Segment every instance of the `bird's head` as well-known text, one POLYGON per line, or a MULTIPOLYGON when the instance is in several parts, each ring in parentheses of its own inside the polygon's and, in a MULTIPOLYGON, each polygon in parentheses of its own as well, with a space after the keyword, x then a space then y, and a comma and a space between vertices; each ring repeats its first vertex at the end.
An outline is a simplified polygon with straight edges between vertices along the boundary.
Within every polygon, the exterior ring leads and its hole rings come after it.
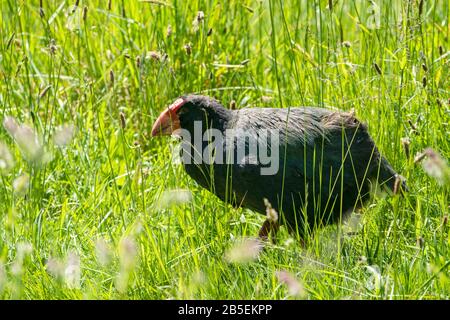
POLYGON ((171 135, 176 135, 178 130, 182 129, 187 130, 193 134, 194 132, 194 126, 196 122, 202 125, 202 131, 211 128, 222 130, 231 116, 231 111, 226 109, 216 100, 208 96, 194 95, 187 95, 179 98, 165 109, 158 117, 154 124, 151 132, 152 136, 171 135))

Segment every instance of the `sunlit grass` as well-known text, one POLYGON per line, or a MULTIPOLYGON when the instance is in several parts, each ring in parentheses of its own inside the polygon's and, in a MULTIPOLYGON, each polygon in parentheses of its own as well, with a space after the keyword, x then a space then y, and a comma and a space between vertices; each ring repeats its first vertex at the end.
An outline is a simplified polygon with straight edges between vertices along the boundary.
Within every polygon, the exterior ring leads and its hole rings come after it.
POLYGON ((448 1, 376 1, 376 8, 367 1, 243 1, 167 1, 157 4, 134 1, 78 1, 45 1, 41 11, 38 1, 0 0, 0 104, 1 110, 0 153, 0 298, 28 298, 165 299, 172 298, 279 299, 290 298, 323 299, 450 299, 449 258, 449 202, 448 161, 450 154, 450 7, 448 1), (151 125, 160 111, 182 93, 199 92, 217 97, 224 105, 284 107, 300 105, 355 110, 357 117, 368 124, 369 130, 386 158, 407 179, 410 192, 403 198, 399 196, 375 199, 342 228, 328 227, 309 239, 305 248, 282 227, 277 244, 248 257, 239 241, 256 236, 265 216, 227 206, 191 180, 180 166, 172 165, 170 139, 150 139, 151 125), (423 152, 422 165, 413 158, 423 152), (374 20, 373 10, 379 10, 380 20, 374 20), (228 259, 230 253, 247 259, 228 259))

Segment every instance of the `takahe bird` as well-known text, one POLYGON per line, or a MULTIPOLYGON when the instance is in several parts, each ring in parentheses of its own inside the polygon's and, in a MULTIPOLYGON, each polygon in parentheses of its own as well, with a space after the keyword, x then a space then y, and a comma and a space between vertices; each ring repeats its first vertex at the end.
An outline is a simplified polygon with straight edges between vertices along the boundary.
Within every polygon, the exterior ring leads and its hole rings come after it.
MULTIPOLYGON (((338 222, 349 213, 358 208, 369 198, 371 186, 375 185, 396 192, 407 188, 385 158, 381 156, 365 125, 356 119, 352 113, 332 111, 323 108, 307 107, 275 108, 245 108, 237 110, 228 110, 213 98, 199 95, 188 95, 180 98, 160 114, 152 129, 152 136, 167 135, 178 135, 182 140, 181 154, 185 170, 195 181, 225 202, 266 214, 268 202, 279 214, 280 222, 288 226, 291 231, 297 231, 301 236, 327 224, 338 222)), ((260 237, 267 238, 269 232, 279 225, 269 218, 261 228, 260 237)))

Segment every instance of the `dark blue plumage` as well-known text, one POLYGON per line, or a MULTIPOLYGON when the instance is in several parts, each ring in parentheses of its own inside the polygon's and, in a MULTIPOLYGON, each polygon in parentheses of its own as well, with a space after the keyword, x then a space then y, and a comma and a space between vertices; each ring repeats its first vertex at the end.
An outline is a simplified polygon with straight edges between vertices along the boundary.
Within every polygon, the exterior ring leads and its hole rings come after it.
MULTIPOLYGON (((338 222, 344 215, 358 207, 369 198, 370 183, 377 182, 394 191, 396 174, 387 161, 380 154, 365 125, 356 119, 352 113, 337 112, 321 108, 252 108, 236 110, 227 110, 217 101, 208 97, 190 95, 181 98, 183 102, 174 113, 181 128, 194 133, 194 121, 200 121, 203 128, 214 128, 223 133, 223 159, 227 157, 226 149, 233 150, 234 163, 198 163, 184 164, 187 173, 203 187, 211 191, 222 200, 237 206, 246 207, 265 215, 266 209, 264 198, 268 199, 272 205, 281 215, 281 222, 287 224, 291 230, 296 230, 301 234, 326 224, 338 222), (261 168, 264 167, 256 154, 252 153, 248 141, 239 141, 239 135, 243 133, 248 136, 262 139, 271 151, 278 153, 279 170, 274 175, 261 175, 261 168), (280 133, 278 149, 271 145, 271 140, 261 134, 267 130, 274 130, 280 133), (237 163, 237 149, 240 143, 244 143, 248 151, 245 156, 248 163, 237 163)), ((193 153, 194 140, 183 143, 184 152, 193 153)), ((201 150, 205 150, 212 140, 202 141, 201 150)))

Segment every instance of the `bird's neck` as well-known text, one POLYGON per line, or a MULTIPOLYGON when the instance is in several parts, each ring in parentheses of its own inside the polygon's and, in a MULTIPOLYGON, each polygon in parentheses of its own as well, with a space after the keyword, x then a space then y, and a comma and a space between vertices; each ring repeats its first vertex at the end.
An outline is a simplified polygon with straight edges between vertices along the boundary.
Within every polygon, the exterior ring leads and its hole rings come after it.
POLYGON ((186 172, 205 188, 209 189, 211 186, 211 165, 204 159, 205 153, 212 141, 216 141, 216 143, 224 143, 226 130, 233 117, 233 111, 228 110, 221 106, 217 106, 212 110, 208 110, 208 114, 204 115, 203 120, 195 123, 189 122, 187 129, 190 134, 182 139, 182 146, 181 151, 182 159, 186 172), (221 139, 217 140, 217 135, 221 135, 221 139))
POLYGON ((215 114, 210 116, 212 120, 212 128, 217 129, 223 131, 227 128, 228 123, 233 117, 233 111, 227 109, 222 106, 215 106, 217 107, 213 110, 215 114))

